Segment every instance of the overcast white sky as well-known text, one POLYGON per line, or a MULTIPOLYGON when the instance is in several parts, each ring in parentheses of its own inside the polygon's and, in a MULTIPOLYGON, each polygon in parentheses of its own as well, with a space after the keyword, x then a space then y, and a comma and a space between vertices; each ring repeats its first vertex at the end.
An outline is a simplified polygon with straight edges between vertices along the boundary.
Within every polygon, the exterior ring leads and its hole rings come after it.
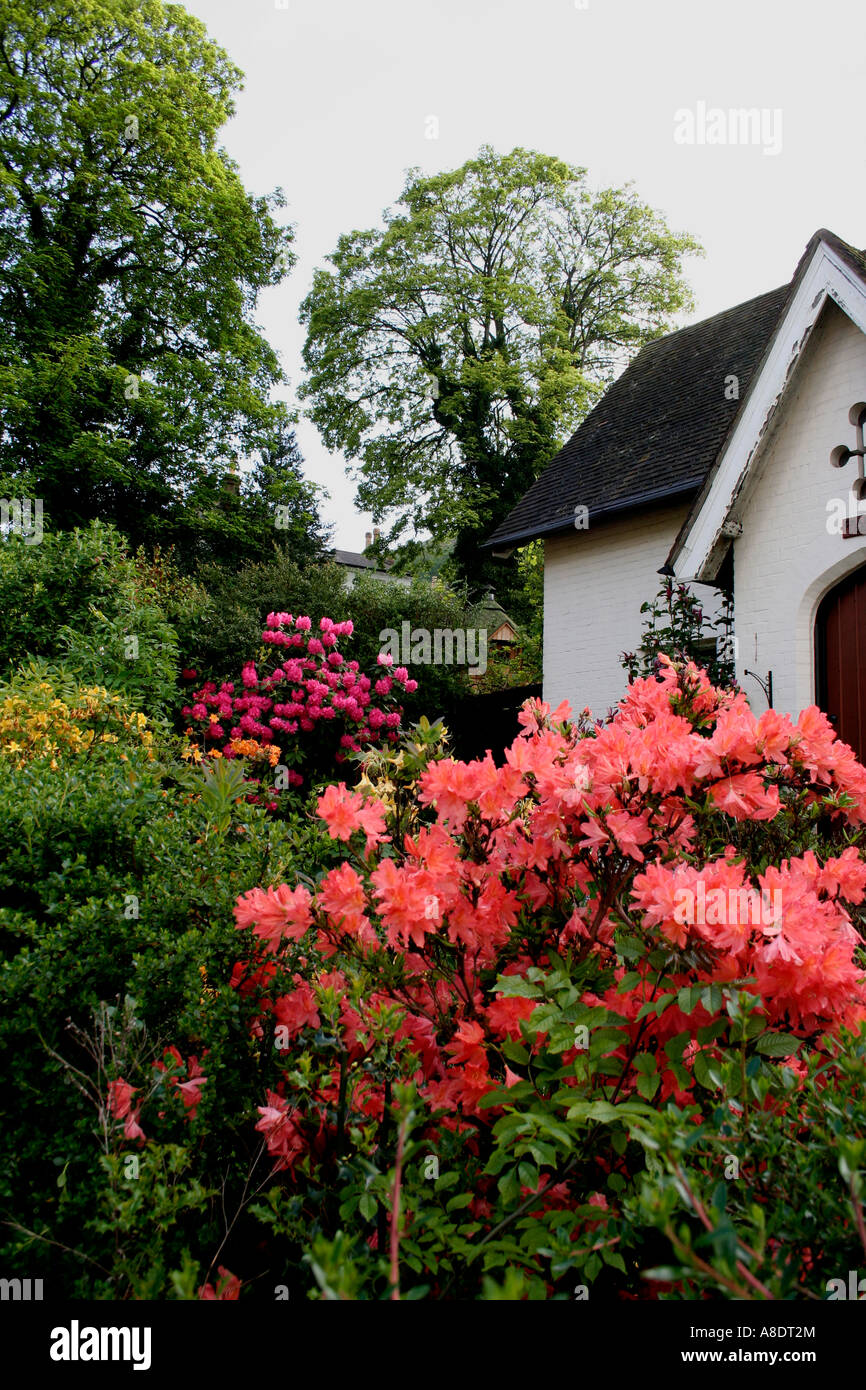
MULTIPOLYGON (((862 0, 730 0, 710 5, 701 0, 186 0, 247 76, 235 116, 222 138, 253 193, 283 186, 296 236, 297 265, 288 280, 263 298, 258 319, 280 353, 293 388, 301 379, 303 333, 296 316, 313 274, 344 230, 380 224, 382 209, 396 201, 409 166, 432 172, 457 167, 487 142, 503 153, 520 144, 586 167, 593 188, 633 181, 637 191, 676 230, 690 231, 704 244, 707 257, 685 263, 700 319, 788 281, 811 234, 823 225, 859 247, 866 246, 866 15, 862 0), (760 144, 679 144, 674 140, 675 112, 708 108, 758 107, 781 112, 781 150, 767 155, 760 144), (430 115, 438 118, 439 139, 425 138, 430 115)), ((323 510, 339 546, 360 550, 369 518, 356 512, 344 461, 324 450, 311 423, 302 420, 297 431, 308 473, 332 493, 323 510)))

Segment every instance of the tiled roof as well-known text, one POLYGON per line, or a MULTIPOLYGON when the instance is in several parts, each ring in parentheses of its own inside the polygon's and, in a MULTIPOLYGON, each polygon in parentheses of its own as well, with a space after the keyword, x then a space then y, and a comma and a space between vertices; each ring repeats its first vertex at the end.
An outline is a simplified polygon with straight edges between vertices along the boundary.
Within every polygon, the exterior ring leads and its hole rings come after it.
POLYGON ((645 345, 484 545, 503 547, 574 527, 576 507, 587 506, 590 520, 673 498, 693 499, 703 484, 731 428, 791 292, 820 239, 832 246, 862 278, 866 278, 866 256, 822 228, 811 240, 790 283, 645 345), (738 399, 725 399, 726 378, 737 377, 738 399))
POLYGON ((736 375, 741 398, 776 323, 787 295, 787 285, 648 344, 638 354, 487 542, 503 544, 573 527, 576 506, 587 506, 590 520, 612 510, 622 510, 674 496, 691 497, 700 486, 738 411, 739 400, 725 400, 725 378, 736 375))
POLYGON ((376 569, 375 562, 360 552, 353 552, 341 549, 336 549, 330 552, 330 558, 336 563, 353 568, 370 569, 376 569))

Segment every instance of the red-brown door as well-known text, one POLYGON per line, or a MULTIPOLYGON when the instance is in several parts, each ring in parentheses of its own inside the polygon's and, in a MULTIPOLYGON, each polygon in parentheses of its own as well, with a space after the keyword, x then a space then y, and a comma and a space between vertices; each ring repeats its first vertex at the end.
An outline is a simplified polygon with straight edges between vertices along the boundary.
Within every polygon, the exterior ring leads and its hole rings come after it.
POLYGON ((824 597, 819 608, 816 621, 817 702, 830 718, 839 737, 853 748, 861 761, 866 762, 866 565, 845 578, 824 597))

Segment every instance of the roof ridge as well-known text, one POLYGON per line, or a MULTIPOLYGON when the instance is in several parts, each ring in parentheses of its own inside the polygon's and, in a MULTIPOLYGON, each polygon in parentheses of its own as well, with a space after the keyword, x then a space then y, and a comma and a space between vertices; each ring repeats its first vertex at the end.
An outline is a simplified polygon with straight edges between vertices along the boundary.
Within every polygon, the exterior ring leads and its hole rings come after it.
POLYGON ((680 334, 701 328, 711 324, 716 320, 755 304, 759 301, 789 290, 793 281, 791 280, 770 290, 761 293, 704 318, 684 325, 678 329, 673 329, 668 333, 648 341, 631 362, 636 362, 641 353, 680 334))

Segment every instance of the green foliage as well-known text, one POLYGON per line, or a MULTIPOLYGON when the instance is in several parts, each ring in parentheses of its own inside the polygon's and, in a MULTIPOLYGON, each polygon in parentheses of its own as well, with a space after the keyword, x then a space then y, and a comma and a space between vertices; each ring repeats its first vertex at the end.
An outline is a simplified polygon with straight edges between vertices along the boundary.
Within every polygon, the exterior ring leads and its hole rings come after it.
POLYGON ((231 115, 242 75, 191 14, 159 0, 50 0, 35 6, 23 0, 5 0, 0 27, 4 59, 0 73, 0 410, 0 487, 5 494, 39 496, 52 525, 68 528, 96 516, 113 520, 132 541, 175 543, 190 556, 251 554, 265 537, 303 548, 315 523, 315 489, 303 479, 286 406, 270 397, 283 376, 276 354, 257 330, 253 316, 261 290, 279 283, 292 265, 291 232, 274 221, 283 195, 254 196, 244 189, 235 166, 218 143, 218 132, 231 115), (236 496, 236 469, 245 458, 255 465, 236 496), (285 531, 274 533, 276 504, 287 507, 285 531))
MULTIPOLYGON (((66 758, 52 769, 48 753, 20 762, 0 754, 0 1210, 3 1267, 42 1273, 63 1295, 167 1297, 190 1285, 190 1251, 198 1261, 217 1249, 224 1233, 222 1207, 240 1198, 236 1164, 252 1162, 250 1098, 261 1088, 260 1062, 248 1022, 248 1004, 227 984, 240 948, 232 911, 237 896, 262 880, 306 873, 336 857, 333 845, 301 816, 278 824, 242 799, 216 797, 200 773, 150 759, 147 748, 131 737, 66 758), (184 1122, 175 1098, 166 1107, 165 1148, 142 1154, 107 1113, 107 1082, 131 1069, 151 1084, 150 1067, 171 1041, 190 1053, 209 1049, 206 1068, 214 1078, 189 1137, 166 1132, 184 1122), (132 1181, 122 1171, 127 1157, 140 1156, 140 1176, 132 1181)), ((206 1273, 196 1262, 196 1289, 206 1273)))
MULTIPOLYGON (((593 1085, 610 1090, 609 1058, 612 1046, 629 1044, 622 1020, 602 1007, 579 1003, 590 966, 577 971, 564 960, 561 968, 508 977, 509 992, 543 1001, 522 1043, 505 1043, 506 1060, 525 1067, 532 1047, 532 1078, 490 1095, 487 1104, 509 1103, 493 1130, 493 1145, 479 1153, 478 1134, 460 1136, 438 1129, 434 1148, 423 1132, 431 1119, 411 1087, 396 1093, 407 1135, 401 1172, 401 1206, 413 1214, 399 1241, 401 1297, 500 1299, 649 1298, 827 1298, 832 1278, 848 1282, 848 1271, 863 1268, 863 1198, 866 1167, 866 1032, 831 1042, 805 1066, 780 1058, 784 1046, 769 1045, 757 1001, 741 990, 729 992, 729 1012, 742 1020, 741 1048, 717 1048, 702 1084, 715 1100, 708 1119, 693 1105, 653 1105, 662 1067, 677 1067, 689 1035, 669 1038, 664 1060, 648 1053, 636 1056, 640 1096, 615 1103, 591 1098, 593 1085), (588 1200, 567 1206, 528 1195, 552 1169, 550 1187, 579 1171, 588 1200), (484 1237, 471 1212, 481 1189, 492 1204, 497 1221, 484 1237), (574 1062, 561 1062, 583 1027, 589 1044, 574 1062), (586 1085, 580 1093, 568 1084, 576 1071, 586 1085)), ((329 1237, 326 1197, 307 1234, 310 1264, 321 1298, 390 1298, 390 1268, 381 1248, 368 1240, 392 1205, 395 1170, 357 1153, 340 1166, 339 1230, 329 1237)), ((255 1212, 266 1225, 303 1243, 311 1206, 274 1187, 255 1212)))
POLYGON ((532 635, 522 636, 502 649, 496 644, 488 644, 487 668, 484 674, 472 680, 473 690, 479 694, 497 691, 506 691, 513 688, 540 684, 542 680, 542 642, 532 635))
MULTIPOLYGON (((0 599, 8 616, 0 642, 0 649, 6 669, 30 657, 32 669, 54 679, 74 677, 79 684, 104 686, 123 695, 156 718, 167 716, 178 703, 178 637, 160 605, 160 586, 142 555, 133 562, 122 539, 112 526, 93 521, 89 527, 45 535, 39 545, 30 547, 14 535, 0 546, 0 599)), ((203 596, 190 584, 172 575, 169 560, 155 561, 163 592, 169 596, 173 581, 179 586, 172 605, 176 612, 182 601, 202 604, 203 596)))
POLYGON ((268 613, 279 611, 330 616, 337 622, 345 616, 345 570, 335 563, 301 566, 281 552, 267 559, 241 564, 234 572, 213 564, 199 567, 195 578, 207 594, 207 601, 188 631, 182 654, 184 662, 202 675, 216 680, 234 679, 240 663, 253 657, 261 645, 261 636, 268 613))
POLYGON ((826 1041, 824 1049, 803 1063, 766 1062, 760 1038, 751 1062, 729 1049, 719 1056, 703 1082, 718 1102, 709 1121, 672 1109, 643 1118, 631 1133, 646 1153, 646 1169, 628 1204, 633 1219, 662 1233, 669 1247, 663 1267, 645 1272, 645 1278, 676 1282, 676 1298, 790 1299, 851 1297, 848 1271, 862 1271, 866 1248, 863 1199, 866 1168, 866 1034, 826 1041), (832 1280, 841 1281, 844 1294, 833 1288, 832 1280))
POLYGON ((223 759, 202 767, 199 780, 199 792, 202 808, 209 821, 219 833, 224 834, 229 830, 239 801, 250 792, 245 780, 244 769, 241 764, 223 759))
POLYGON ((115 598, 114 611, 110 616, 92 605, 85 629, 62 626, 56 634, 64 666, 84 682, 98 682, 129 697, 137 708, 149 710, 153 717, 165 716, 177 702, 178 643, 175 631, 154 604, 140 602, 134 592, 119 591, 115 598))
POLYGON ((132 587, 136 599, 159 609, 176 634, 178 651, 182 657, 191 644, 191 635, 199 627, 210 598, 202 585, 182 571, 173 550, 164 551, 157 545, 151 553, 140 546, 132 558, 132 587))
POLYGON ((461 577, 494 576, 476 548, 525 492, 563 437, 580 421, 624 359, 666 328, 670 316, 690 302, 680 274, 683 257, 699 249, 690 237, 671 233, 661 219, 628 188, 589 193, 585 172, 553 157, 519 148, 504 156, 485 146, 459 169, 429 176, 411 170, 396 209, 386 214, 384 228, 344 233, 301 308, 307 327, 305 397, 327 448, 342 450, 357 466, 359 502, 379 520, 398 514, 391 538, 411 524, 438 540, 456 539, 454 557, 461 577))
POLYGON ((514 609, 514 616, 529 640, 541 646, 543 637, 544 583, 544 541, 538 539, 518 549, 516 558, 518 574, 520 581, 522 607, 514 609))
POLYGON ((192 1172, 193 1158, 187 1146, 153 1143, 140 1156, 113 1152, 101 1156, 101 1165, 106 1177, 96 1216, 88 1223, 93 1238, 111 1241, 114 1246, 111 1271, 103 1286, 106 1298, 115 1291, 144 1300, 170 1296, 169 1289, 177 1297, 196 1298, 195 1275, 199 1266, 177 1239, 181 1231, 214 1229, 211 1213, 218 1189, 202 1187, 192 1172), (180 1270, 171 1267, 180 1262, 180 1270))
POLYGON ((715 621, 706 618, 701 602, 686 584, 668 578, 663 581, 654 601, 642 603, 640 611, 646 614, 642 639, 637 653, 622 653, 621 662, 631 681, 658 673, 658 656, 663 654, 678 662, 692 662, 705 670, 711 682, 722 689, 736 688, 733 634, 733 597, 725 591, 721 595, 720 614, 715 621))
MULTIPOLYGON (((464 595, 441 584, 414 578, 408 586, 362 575, 355 582, 347 598, 347 615, 354 623, 353 648, 364 670, 374 667, 383 643, 382 633, 389 629, 402 637, 404 624, 408 622, 410 637, 414 629, 424 629, 432 635, 437 628, 456 630, 475 626, 464 595)), ((472 684, 467 675, 467 667, 442 663, 413 663, 410 659, 405 663, 411 677, 418 681, 419 690, 403 700, 407 719, 417 719, 423 712, 432 718, 443 716, 447 724, 449 712, 471 692, 472 684)))
POLYGON ((91 606, 111 612, 119 584, 132 584, 133 573, 128 561, 124 539, 112 526, 94 521, 90 526, 62 532, 46 531, 40 544, 28 546, 22 538, 13 534, 0 544, 0 610, 4 616, 0 631, 0 670, 16 665, 30 656, 56 656, 58 652, 57 635, 61 627, 83 628, 89 623, 91 606))

